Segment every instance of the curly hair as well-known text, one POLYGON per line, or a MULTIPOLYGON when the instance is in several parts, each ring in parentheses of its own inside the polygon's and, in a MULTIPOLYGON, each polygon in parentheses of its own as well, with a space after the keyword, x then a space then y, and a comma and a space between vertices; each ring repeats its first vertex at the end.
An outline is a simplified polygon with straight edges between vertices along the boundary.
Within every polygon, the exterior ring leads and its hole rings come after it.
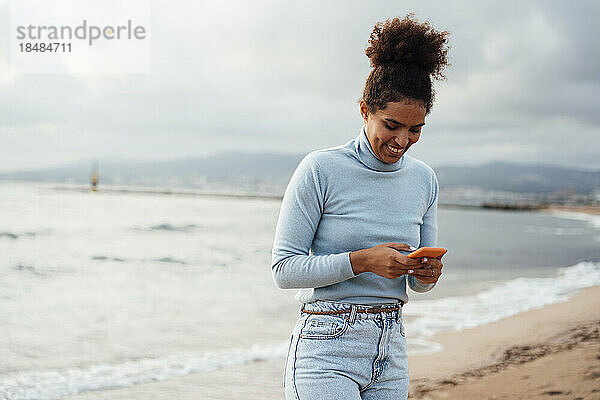
POLYGON ((410 13, 401 20, 396 18, 377 23, 370 35, 369 44, 364 53, 369 57, 372 69, 366 81, 362 97, 366 104, 369 112, 373 113, 380 109, 385 109, 387 102, 396 102, 401 100, 422 102, 425 107, 427 116, 432 108, 435 95, 431 78, 442 79, 447 79, 441 72, 444 67, 449 64, 447 58, 447 39, 448 31, 439 32, 434 30, 427 21, 421 24, 412 19, 415 13, 410 13))

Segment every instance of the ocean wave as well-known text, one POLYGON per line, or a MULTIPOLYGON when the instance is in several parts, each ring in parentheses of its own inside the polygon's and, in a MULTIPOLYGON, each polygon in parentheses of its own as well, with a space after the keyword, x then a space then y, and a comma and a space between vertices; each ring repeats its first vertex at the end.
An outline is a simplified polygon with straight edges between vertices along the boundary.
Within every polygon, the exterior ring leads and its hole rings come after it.
POLYGON ((20 271, 24 271, 32 273, 36 275, 43 276, 45 276, 45 274, 40 272, 34 267, 30 265, 26 265, 22 264, 19 263, 12 268, 15 270, 20 271))
POLYGON ((285 341, 275 345, 256 344, 249 348, 238 348, 196 355, 175 356, 159 358, 147 358, 116 364, 93 365, 88 367, 41 371, 27 371, 0 376, 0 397, 7 400, 22 400, 29 399, 52 400, 85 392, 126 387, 142 383, 154 381, 160 381, 197 372, 206 372, 224 367, 262 360, 272 360, 284 358, 289 343, 285 341))
POLYGON ((179 231, 184 232, 192 230, 200 227, 201 226, 195 224, 179 225, 181 226, 174 225, 167 223, 162 223, 160 224, 154 225, 149 228, 142 230, 161 231, 179 231))
POLYGON ((157 261, 167 263, 188 264, 187 263, 187 262, 170 257, 161 257, 163 258, 155 259, 155 261, 157 261))
POLYGON ((600 215, 594 215, 586 213, 570 211, 554 210, 550 213, 559 217, 584 221, 587 221, 592 227, 600 229, 600 215))
POLYGON ((413 318, 406 328, 407 336, 420 337, 426 339, 441 331, 457 331, 482 325, 533 309, 540 308, 546 305, 566 301, 580 289, 591 286, 600 285, 600 263, 582 262, 572 266, 560 268, 555 276, 546 278, 518 278, 497 284, 490 288, 471 295, 447 297, 431 300, 410 301, 403 311, 404 316, 413 318))
POLYGON ((32 237, 36 236, 36 235, 41 232, 25 232, 19 233, 11 232, 3 231, 5 232, 0 232, 0 238, 7 238, 15 240, 16 239, 20 237, 32 237))
POLYGON ((113 257, 101 255, 94 255, 96 256, 91 256, 90 259, 96 261, 107 261, 126 262, 127 260, 128 259, 117 257, 113 257))

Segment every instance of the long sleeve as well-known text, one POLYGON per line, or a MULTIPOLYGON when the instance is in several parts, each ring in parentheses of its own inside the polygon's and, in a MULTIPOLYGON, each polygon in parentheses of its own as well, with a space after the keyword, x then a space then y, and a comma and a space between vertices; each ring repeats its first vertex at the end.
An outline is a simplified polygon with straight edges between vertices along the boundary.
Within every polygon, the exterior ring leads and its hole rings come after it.
POLYGON ((323 287, 350 279, 356 276, 352 268, 349 257, 350 251, 336 254, 322 255, 309 254, 315 234, 323 212, 324 202, 324 194, 319 177, 319 167, 313 156, 309 153, 299 164, 292 176, 284 194, 276 228, 271 262, 272 274, 274 281, 279 288, 283 289, 323 287))
MULTIPOLYGON (((438 231, 437 224, 437 213, 438 199, 439 185, 437 177, 434 172, 433 178, 432 200, 423 218, 423 222, 420 228, 420 243, 419 247, 437 247, 437 235, 438 231)), ((437 282, 432 284, 424 284, 418 281, 415 276, 409 276, 407 281, 410 288, 416 292, 426 292, 430 290, 435 286, 437 282)))

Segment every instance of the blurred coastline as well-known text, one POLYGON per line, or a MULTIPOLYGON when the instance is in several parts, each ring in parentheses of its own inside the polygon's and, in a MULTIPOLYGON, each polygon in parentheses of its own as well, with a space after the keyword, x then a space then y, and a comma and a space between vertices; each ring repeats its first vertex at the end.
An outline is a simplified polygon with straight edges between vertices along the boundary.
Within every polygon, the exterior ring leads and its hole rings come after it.
MULTIPOLYGON (((488 201, 481 193, 479 197, 463 198, 457 197, 457 193, 462 193, 454 190, 447 200, 440 200, 439 207, 503 209, 510 210, 540 210, 550 212, 560 211, 584 213, 594 215, 600 215, 600 201, 596 199, 578 197, 574 198, 565 197, 557 198, 554 202, 547 200, 540 201, 523 199, 499 201, 488 201)), ((211 190, 157 188, 152 186, 145 187, 137 186, 104 185, 100 191, 108 193, 121 193, 152 194, 186 196, 207 196, 241 198, 256 198, 282 200, 284 188, 277 190, 261 190, 261 187, 255 187, 250 190, 233 190, 227 186, 216 186, 211 190)), ((90 192, 90 185, 76 184, 66 184, 49 184, 53 190, 60 191, 90 192)), ((99 190, 94 187, 93 191, 99 190)))

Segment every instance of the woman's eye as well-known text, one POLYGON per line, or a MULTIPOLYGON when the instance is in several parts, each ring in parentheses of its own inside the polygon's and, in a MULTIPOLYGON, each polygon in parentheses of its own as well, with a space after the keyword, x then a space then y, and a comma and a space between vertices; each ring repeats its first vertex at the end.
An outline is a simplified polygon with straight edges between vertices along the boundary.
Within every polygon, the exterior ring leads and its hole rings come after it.
MULTIPOLYGON (((390 130, 396 130, 397 128, 398 127, 393 127, 389 125, 386 123, 384 123, 385 127, 390 130)), ((416 133, 420 133, 421 129, 411 129, 411 132, 416 133)))

